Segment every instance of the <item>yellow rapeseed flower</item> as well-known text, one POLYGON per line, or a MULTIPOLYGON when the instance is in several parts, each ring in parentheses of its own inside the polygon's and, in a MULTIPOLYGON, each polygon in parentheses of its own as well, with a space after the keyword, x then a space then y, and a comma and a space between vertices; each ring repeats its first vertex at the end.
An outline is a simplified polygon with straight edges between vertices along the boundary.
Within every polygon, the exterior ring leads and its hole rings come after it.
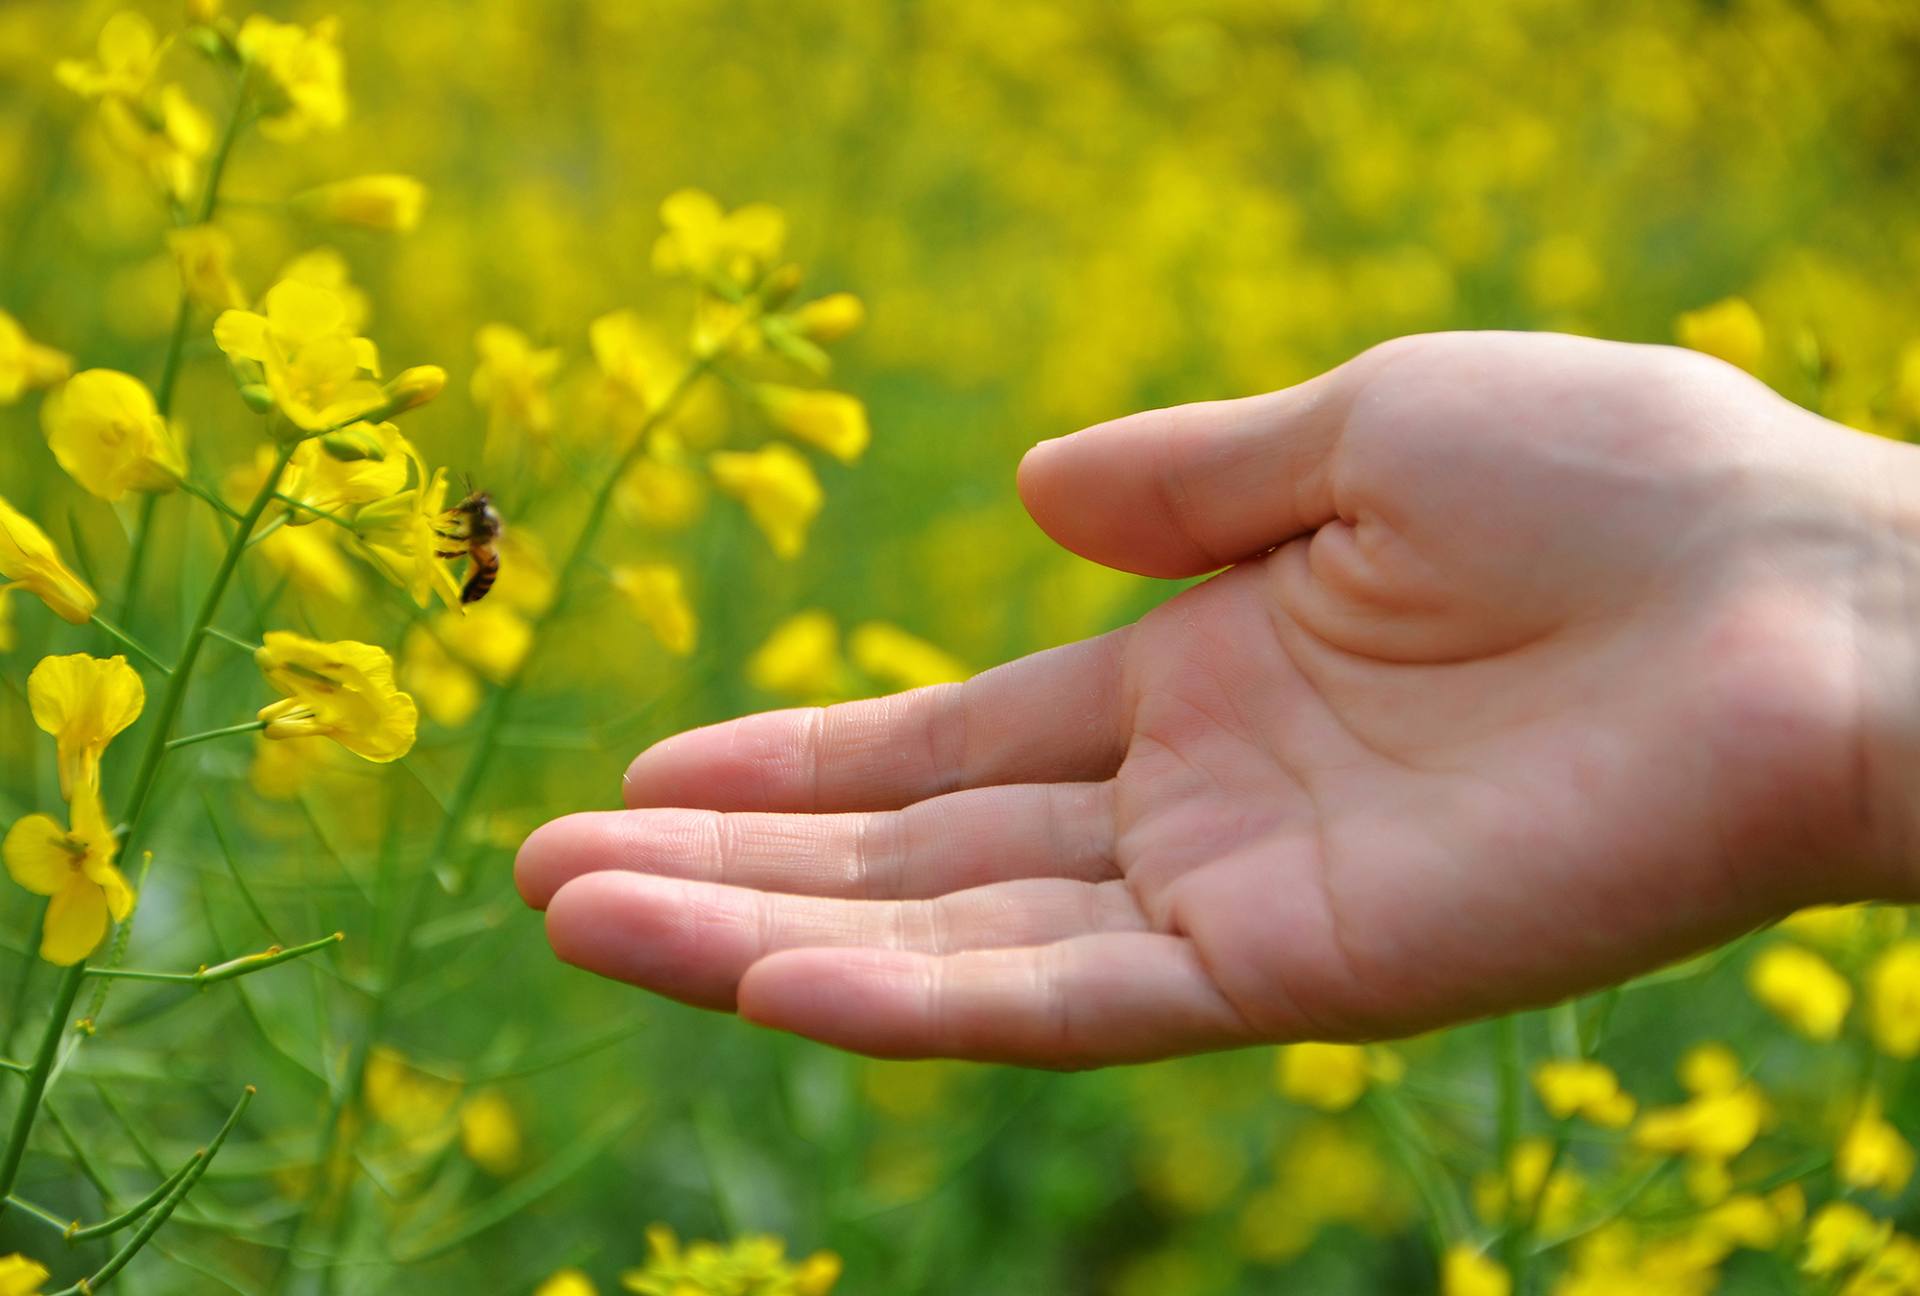
POLYGON ((704 513, 707 493, 705 479, 687 463, 676 438, 655 435, 646 453, 638 457, 616 488, 615 502, 625 516, 635 523, 660 530, 679 530, 691 525, 704 513))
POLYGON ((1815 1213, 1808 1225, 1800 1269, 1815 1276, 1837 1273, 1877 1254, 1893 1235, 1890 1221, 1878 1220, 1861 1207, 1849 1202, 1838 1201, 1827 1204, 1815 1213))
POLYGON ((973 672, 957 658, 923 639, 885 622, 866 622, 855 628, 848 637, 849 654, 862 672, 894 689, 903 690, 963 680, 973 672))
POLYGON ((1622 1089, 1613 1071, 1601 1063, 1588 1060, 1555 1059, 1540 1063, 1533 1072, 1533 1085, 1543 1105, 1553 1117, 1564 1120, 1578 1115, 1595 1124, 1608 1128, 1622 1128, 1631 1122, 1636 1110, 1635 1100, 1622 1089))
POLYGON ((0 1296, 39 1296, 42 1287, 49 1277, 49 1269, 19 1252, 0 1258, 0 1296))
POLYGON ((409 1138, 422 1138, 442 1128, 460 1095, 460 1083, 428 1072, 412 1064, 402 1053, 388 1046, 376 1046, 368 1057, 363 1085, 364 1104, 375 1119, 409 1138))
POLYGON ((385 576, 407 591, 417 606, 425 608, 436 594, 450 607, 460 606, 460 587, 448 560, 438 556, 447 543, 438 533, 447 504, 446 471, 441 467, 420 485, 362 506, 353 521, 359 547, 385 576))
POLYGON ((387 232, 409 233, 417 227, 427 202, 427 187, 415 177, 399 174, 371 174, 332 182, 297 194, 292 203, 299 210, 319 220, 387 232))
POLYGON ((1738 1058, 1729 1047, 1719 1042, 1711 1041, 1693 1046, 1683 1055, 1676 1068, 1676 1074, 1682 1085, 1691 1095, 1702 1096, 1726 1093, 1734 1090, 1744 1082, 1744 1074, 1738 1058))
POLYGON ((1724 1045, 1710 1044, 1690 1049, 1677 1068, 1682 1083, 1693 1096, 1684 1104, 1646 1111, 1634 1125, 1631 1136, 1635 1145, 1650 1151, 1689 1156, 1702 1163, 1723 1163, 1746 1149, 1756 1139, 1770 1112, 1759 1086, 1741 1076, 1737 1059, 1724 1045))
POLYGON ((518 672, 532 646, 533 628, 516 606, 507 601, 490 598, 463 610, 443 613, 434 619, 434 630, 441 643, 459 659, 496 683, 504 683, 518 672))
POLYGON ((0 310, 0 405, 13 404, 27 391, 48 387, 64 380, 71 372, 71 359, 63 353, 40 344, 31 339, 11 314, 0 310))
POLYGON ((14 823, 0 847, 6 869, 15 882, 34 894, 51 897, 44 919, 40 954, 46 961, 64 966, 75 964, 93 952, 107 932, 108 920, 124 921, 134 907, 134 893, 114 863, 119 845, 102 807, 99 790, 88 783, 77 784, 70 810, 70 827, 64 829, 47 814, 28 814, 14 823))
POLYGON ((158 66, 162 49, 151 23, 139 12, 128 10, 113 14, 100 29, 94 61, 63 59, 54 64, 55 78, 65 87, 87 99, 113 97, 136 99, 144 93, 158 66))
POLYGON ((295 588, 334 603, 344 603, 352 599, 359 589, 359 581, 353 566, 346 558, 339 545, 336 528, 330 526, 308 527, 282 526, 263 533, 254 545, 263 558, 284 574, 295 588))
POLYGON ((1920 1054, 1920 941, 1907 940, 1896 943, 1883 951, 1869 969, 1866 978, 1868 1030, 1878 1050, 1889 1057, 1908 1059, 1920 1054))
POLYGON ((233 273, 233 244, 231 236, 216 226, 203 224, 169 230, 167 240, 185 293, 195 304, 221 311, 245 307, 246 297, 233 273))
POLYGON ((341 293, 303 280, 283 279, 267 292, 261 313, 233 309, 220 314, 213 329, 216 343, 231 358, 259 363, 276 405, 292 424, 306 431, 319 431, 346 424, 387 404, 386 394, 375 380, 379 369, 378 353, 369 339, 353 335, 349 300, 341 293))
POLYGON ((50 539, 37 525, 0 496, 0 581, 0 592, 14 588, 24 589, 41 599, 56 615, 76 625, 88 623, 98 602, 96 594, 62 562, 50 539))
POLYGON ((1764 1099, 1755 1086, 1746 1085, 1724 1094, 1697 1097, 1682 1105, 1648 1110, 1633 1127, 1633 1141, 1637 1147, 1671 1154, 1687 1154, 1717 1161, 1727 1160, 1747 1148, 1759 1134, 1768 1111, 1764 1099))
MULTIPOLYGON (((295 449, 282 474, 279 493, 306 505, 307 509, 289 507, 289 525, 306 525, 324 520, 314 509, 334 515, 399 494, 407 485, 410 464, 418 463, 417 453, 394 424, 358 422, 341 430, 340 437, 352 439, 361 457, 342 460, 325 443, 333 437, 304 440, 295 449)), ((258 453, 257 462, 270 468, 274 453, 263 447, 258 453)))
POLYGON ((1541 1231, 1556 1232, 1568 1227, 1578 1212, 1587 1187, 1584 1179, 1564 1156, 1557 1165, 1551 1141, 1542 1137, 1519 1140, 1510 1155, 1503 1172, 1498 1170, 1477 1175, 1471 1185, 1475 1213, 1488 1224, 1527 1222, 1541 1231))
POLYGON ((800 700, 815 701, 843 696, 846 688, 846 666, 839 652, 837 627, 832 617, 823 611, 809 610, 793 615, 777 625, 765 642, 749 657, 745 669, 746 678, 754 688, 800 700))
POLYGON ((824 493, 811 467, 797 451, 776 443, 751 452, 714 452, 709 458, 709 468, 719 489, 741 501, 778 556, 791 559, 802 551, 808 529, 824 504, 824 493))
POLYGON ((1745 299, 1736 296, 1727 298, 1697 310, 1682 313, 1675 321, 1675 336, 1682 346, 1717 357, 1749 372, 1756 372, 1764 357, 1765 331, 1757 312, 1745 299))
POLYGON ((557 1271, 544 1280, 536 1290, 533 1296, 598 1296, 598 1290, 588 1276, 581 1270, 569 1267, 557 1271))
POLYGON ((541 437, 550 432, 554 423, 549 386, 562 361, 559 350, 536 348, 526 334, 510 326, 494 322, 479 329, 474 340, 479 359, 471 380, 471 396, 488 414, 488 452, 498 449, 498 438, 509 428, 520 428, 541 437))
POLYGON ((1775 926, 1779 933, 1811 944, 1834 949, 1844 949, 1859 942, 1869 934, 1869 906, 1859 904, 1812 906, 1795 911, 1775 926))
POLYGON ((168 84, 159 88, 148 105, 117 96, 102 99, 99 120, 108 142, 121 154, 145 169, 153 182, 176 201, 183 201, 193 186, 197 160, 207 153, 213 144, 212 124, 179 85, 168 84))
POLYGON ((726 1245, 697 1240, 682 1247, 670 1229, 657 1223, 646 1230, 650 1253, 644 1265, 621 1274, 622 1287, 638 1296, 792 1296, 825 1296, 837 1282, 842 1268, 839 1258, 831 1252, 818 1252, 797 1264, 786 1259, 784 1243, 771 1236, 746 1236, 726 1245))
POLYGON ((684 578, 678 568, 666 563, 641 563, 616 567, 611 574, 611 583, 627 600, 629 605, 666 650, 676 656, 685 656, 693 652, 697 637, 697 620, 686 595, 684 578))
POLYGON ((35 724, 56 738, 61 795, 70 801, 81 784, 99 789, 99 762, 108 743, 140 716, 145 698, 142 680, 123 656, 102 659, 80 653, 41 658, 28 677, 28 697, 35 724))
POLYGON ((1840 1180, 1850 1188, 1876 1191, 1891 1195, 1898 1194, 1911 1179, 1915 1166, 1915 1150, 1882 1114, 1878 1100, 1868 1099, 1845 1132, 1836 1153, 1835 1170, 1840 1180))
POLYGON ((1909 1296, 1920 1291, 1920 1240, 1895 1232, 1876 1253, 1865 1259, 1839 1290, 1838 1296, 1909 1296))
POLYGON ((1395 1053, 1359 1045, 1307 1042, 1281 1047, 1276 1057, 1275 1081, 1281 1093, 1290 1099, 1327 1112, 1343 1111, 1357 1102, 1372 1083, 1394 1083, 1405 1070, 1395 1053))
POLYGON ((1789 1026, 1807 1038, 1823 1043, 1837 1038, 1852 1003, 1852 988, 1843 976, 1818 955, 1797 945, 1776 944, 1763 951, 1748 968, 1747 984, 1754 997, 1789 1026))
POLYGON ((94 368, 75 375, 47 398, 40 411, 47 442, 60 466, 88 492, 108 501, 120 500, 129 490, 160 492, 173 490, 186 472, 186 461, 172 430, 158 412, 153 396, 140 381, 124 373, 94 368))
POLYGON ((841 392, 764 383, 755 386, 755 396, 772 424, 786 435, 825 451, 849 465, 859 459, 870 443, 870 429, 865 405, 857 398, 841 392))
POLYGON ((315 128, 328 129, 339 127, 348 115, 343 63, 336 42, 336 24, 329 18, 307 28, 252 14, 240 27, 236 42, 242 56, 257 71, 256 92, 262 105, 261 134, 280 140, 297 139, 315 128))
POLYGON ((450 728, 462 725, 476 712, 482 699, 481 683, 475 672, 456 659, 425 625, 416 624, 408 630, 402 644, 399 666, 399 681, 412 694, 423 711, 436 723, 450 728))
POLYGON ((1729 1197, 1703 1212, 1697 1219, 1697 1228, 1717 1239, 1726 1250, 1736 1247, 1761 1251, 1772 1250, 1797 1219, 1790 1219, 1769 1200, 1752 1192, 1729 1197))
POLYGON ((728 214, 714 197, 698 189, 683 189, 669 195, 661 204, 660 215, 664 230, 654 245, 652 259, 657 274, 682 275, 703 281, 716 279, 735 286, 750 285, 778 259, 786 237, 786 220, 778 209, 763 203, 748 204, 728 214))
POLYGON ((589 346, 601 375, 608 413, 622 441, 649 415, 686 367, 662 338, 634 311, 622 309, 595 318, 588 327, 589 346))
POLYGON ((1471 1244, 1457 1243, 1448 1249, 1442 1261, 1441 1296, 1511 1296, 1513 1279, 1504 1267, 1471 1244))
POLYGON ((283 700, 259 709, 258 718, 268 724, 264 734, 271 739, 325 736, 370 761, 387 762, 406 754, 416 738, 417 710, 413 699, 394 685, 391 659, 384 649, 353 641, 322 642, 284 631, 269 631, 254 659, 283 700))
POLYGON ((480 675, 502 684, 518 670, 532 645, 532 627, 514 605, 496 596, 459 612, 449 610, 410 628, 403 642, 400 669, 401 680, 434 722, 451 727, 465 723, 481 702, 480 675))
POLYGON ((281 267, 274 281, 299 283, 328 292, 336 298, 344 315, 343 328, 349 335, 363 332, 371 315, 371 302, 366 292, 352 282, 350 267, 345 258, 337 249, 321 245, 298 254, 281 267))
POLYGON ((523 1139, 519 1119, 508 1099, 496 1090, 481 1090, 461 1105, 459 1115, 461 1146, 467 1157, 488 1174, 499 1178, 510 1174, 522 1163, 523 1139))

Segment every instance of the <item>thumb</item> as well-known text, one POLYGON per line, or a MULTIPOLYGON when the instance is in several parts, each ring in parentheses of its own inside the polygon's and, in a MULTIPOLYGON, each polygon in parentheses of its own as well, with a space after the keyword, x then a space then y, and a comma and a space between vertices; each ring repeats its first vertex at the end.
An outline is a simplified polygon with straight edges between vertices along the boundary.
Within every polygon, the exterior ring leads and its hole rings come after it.
POLYGON ((1144 575, 1176 579, 1215 570, 1263 552, 1333 520, 1335 513, 1331 460, 1357 381, 1352 363, 1297 386, 1250 398, 1187 405, 1135 414, 1035 445, 1020 463, 1017 487, 1037 524, 1062 546, 1099 563, 1144 575))

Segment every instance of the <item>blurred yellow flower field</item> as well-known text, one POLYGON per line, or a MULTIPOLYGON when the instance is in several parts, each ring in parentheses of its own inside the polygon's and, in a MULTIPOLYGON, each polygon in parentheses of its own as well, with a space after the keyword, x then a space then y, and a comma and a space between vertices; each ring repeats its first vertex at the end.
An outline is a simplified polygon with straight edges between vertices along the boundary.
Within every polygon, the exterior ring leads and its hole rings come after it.
POLYGON ((1324 0, 844 0, 418 0, 413 4, 11 0, 0 6, 0 667, 0 1106, 0 1292, 822 1296, 1439 1292, 1449 1296, 1920 1292, 1913 1139, 1920 1138, 1920 946, 1898 908, 1820 909, 1600 996, 1391 1045, 1300 1045, 1078 1076, 854 1058, 601 983, 556 963, 510 880, 516 844, 547 816, 616 804, 625 760, 665 733, 728 715, 935 684, 1133 618, 1172 591, 1056 552, 1019 513, 1011 470, 1029 444, 1132 409, 1282 387, 1406 331, 1538 327, 1684 345, 1722 357, 1826 416, 1893 438, 1920 435, 1920 10, 1906 0, 1491 1, 1463 6, 1324 0))

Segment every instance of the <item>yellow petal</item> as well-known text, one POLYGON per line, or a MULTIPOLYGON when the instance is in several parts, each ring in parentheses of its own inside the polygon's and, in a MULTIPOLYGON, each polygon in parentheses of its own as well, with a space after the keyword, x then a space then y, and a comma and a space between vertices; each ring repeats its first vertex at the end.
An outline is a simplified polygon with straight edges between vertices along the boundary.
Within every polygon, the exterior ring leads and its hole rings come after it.
POLYGON ((268 291, 265 301, 267 319, 273 332, 297 344, 344 332, 346 319, 344 303, 337 294, 309 283, 295 280, 283 280, 268 291))
POLYGON ((0 1258, 0 1296, 36 1296, 49 1277, 49 1269, 22 1254, 15 1253, 0 1258))
POLYGON ((68 882, 53 897, 46 911, 40 954, 47 961, 64 967, 83 960, 96 949, 106 932, 108 923, 108 905, 101 888, 82 875, 70 873, 68 882))
POLYGON ((97 595, 63 564, 47 535, 32 521, 0 497, 0 579, 12 581, 39 597, 59 616, 75 625, 88 622, 97 603, 97 595))
POLYGON ((43 658, 28 677, 29 704, 38 727, 57 738, 62 796, 72 800, 75 786, 86 781, 97 786, 100 755, 108 743, 137 719, 144 705, 144 685, 123 656, 100 660, 84 653, 43 658))
POLYGON ((215 320, 214 338, 220 349, 230 357, 264 363, 268 357, 268 322, 266 318, 251 311, 226 310, 215 320))
POLYGON ((85 875, 101 889, 111 915, 115 922, 124 922, 135 906, 135 893, 123 874, 111 863, 95 860, 90 856, 84 867, 85 875))
POLYGON ((73 872, 74 855, 69 846, 67 833, 56 821, 44 814, 30 814, 14 822, 0 848, 7 871, 16 883, 32 893, 47 896, 55 895, 66 885, 73 872))

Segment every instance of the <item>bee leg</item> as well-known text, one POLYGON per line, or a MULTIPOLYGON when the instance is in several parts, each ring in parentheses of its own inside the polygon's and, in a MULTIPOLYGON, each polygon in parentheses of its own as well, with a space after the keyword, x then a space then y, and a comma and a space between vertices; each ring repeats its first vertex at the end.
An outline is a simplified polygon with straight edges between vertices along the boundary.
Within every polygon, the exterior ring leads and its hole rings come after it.
POLYGON ((469 551, 463 547, 458 549, 446 550, 435 549, 435 556, 444 559, 455 559, 466 555, 469 551))

